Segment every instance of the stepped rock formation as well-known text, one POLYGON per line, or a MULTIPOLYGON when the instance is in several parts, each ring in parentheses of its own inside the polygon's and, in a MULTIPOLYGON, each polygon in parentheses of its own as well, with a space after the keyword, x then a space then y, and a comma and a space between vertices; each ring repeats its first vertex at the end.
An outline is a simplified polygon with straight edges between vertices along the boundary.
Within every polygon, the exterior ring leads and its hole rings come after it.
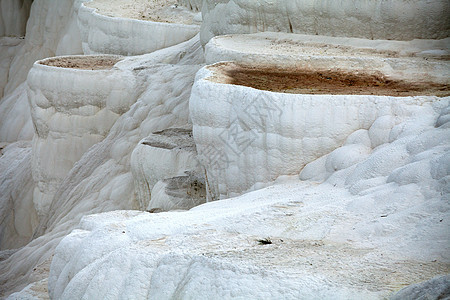
POLYGON ((450 261, 450 187, 450 42, 449 1, 440 0, 337 1, 193 0, 0 0, 0 277, 0 296, 9 299, 216 299, 332 299, 374 299, 418 297, 427 293, 437 298, 448 296, 450 261))

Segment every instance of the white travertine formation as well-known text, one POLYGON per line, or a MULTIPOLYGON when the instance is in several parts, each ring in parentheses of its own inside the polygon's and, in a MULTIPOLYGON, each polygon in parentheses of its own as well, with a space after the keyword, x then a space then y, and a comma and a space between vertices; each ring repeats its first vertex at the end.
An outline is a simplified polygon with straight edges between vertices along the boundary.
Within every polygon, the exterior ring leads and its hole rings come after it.
POLYGON ((21 37, 25 35, 26 24, 30 13, 30 8, 33 0, 0 0, 0 37, 11 36, 21 37))
POLYGON ((150 212, 158 212, 176 210, 187 210, 197 206, 206 202, 207 194, 205 180, 203 174, 191 172, 189 171, 182 175, 160 180, 154 186, 152 190, 151 200, 146 210, 150 212))
POLYGON ((81 4, 78 11, 78 23, 80 30, 84 54, 97 54, 102 53, 124 55, 138 55, 152 52, 156 50, 175 45, 188 40, 195 36, 201 28, 197 25, 191 25, 146 21, 141 20, 107 16, 98 14, 95 9, 81 4))
MULTIPOLYGON (((448 273, 449 252, 448 233, 449 184, 448 156, 450 122, 444 120, 450 109, 439 104, 412 107, 412 115, 390 128, 389 116, 380 116, 368 131, 360 130, 351 135, 341 149, 341 155, 332 155, 331 167, 337 166, 327 183, 321 184, 295 181, 289 181, 231 199, 208 203, 186 212, 170 212, 161 214, 127 211, 119 211, 84 217, 80 223, 79 228, 63 239, 57 248, 52 264, 49 280, 50 296, 56 299, 77 298, 124 298, 132 295, 136 298, 152 295, 161 299, 182 298, 225 298, 242 297, 246 299, 385 299, 402 287, 448 273), (354 162, 355 150, 347 152, 349 145, 369 145, 376 131, 385 131, 377 137, 388 136, 388 140, 354 162), (357 193, 349 193, 347 184, 356 183, 355 179, 370 182, 371 186, 357 193), (268 237, 272 244, 262 245, 257 242, 268 237), (345 165, 337 163, 338 156, 341 162, 354 161, 345 165)), ((418 290, 421 286, 433 295, 440 295, 448 285, 443 278, 405 289, 396 297, 424 295, 418 290)))
POLYGON ((20 48, 23 44, 24 40, 22 38, 12 37, 0 37, 0 100, 3 96, 3 91, 8 81, 9 75, 9 71, 11 63, 14 57, 20 48))
POLYGON ((33 177, 37 185, 34 194, 34 202, 39 215, 44 216, 48 210, 55 192, 61 182, 73 166, 90 147, 104 139, 119 116, 126 112, 136 100, 134 76, 129 72, 108 67, 94 70, 66 66, 64 61, 84 62, 92 64, 97 69, 104 59, 118 61, 122 57, 110 56, 70 56, 48 59, 36 62, 29 73, 27 81, 29 102, 31 106, 31 113, 36 132, 33 141, 33 177), (45 65, 52 61, 55 65, 45 65), (62 66, 57 66, 58 61, 62 66))
POLYGON ((0 225, 0 250, 20 248, 29 242, 34 230, 38 223, 37 217, 33 202, 33 195, 34 183, 31 176, 31 143, 28 141, 21 141, 12 143, 5 147, 0 146, 0 225))
POLYGON ((357 0, 331 1, 297 0, 276 0, 272 1, 258 0, 205 0, 203 8, 203 21, 201 33, 201 40, 204 45, 214 36, 235 33, 253 33, 266 31, 294 33, 374 39, 410 40, 415 39, 441 39, 450 36, 450 22, 448 16, 450 12, 450 3, 446 0, 434 0, 430 1, 414 0, 363 1, 357 0))
POLYGON ((260 90, 248 87, 214 82, 213 76, 220 77, 220 72, 211 67, 206 67, 199 71, 191 94, 190 105, 191 116, 193 123, 193 133, 200 159, 207 172, 207 183, 212 193, 212 199, 221 199, 236 196, 248 191, 263 187, 282 175, 294 175, 299 173, 306 164, 340 147, 350 134, 360 129, 368 129, 377 118, 384 115, 395 116, 400 119, 409 116, 415 107, 431 105, 435 102, 440 102, 442 98, 432 97, 403 97, 360 95, 316 95, 280 93, 260 90))
MULTIPOLYGON (((139 0, 101 0, 111 11, 88 24, 89 15, 82 13, 84 0, 34 0, 24 41, 9 38, 0 47, 0 84, 7 95, 0 101, 0 249, 0 288, 0 296, 12 299, 43 298, 63 299, 146 298, 194 298, 299 299, 303 298, 366 299, 387 298, 402 287, 448 273, 449 266, 450 124, 449 98, 439 98, 415 92, 416 97, 341 95, 290 95, 204 80, 209 71, 200 71, 193 95, 194 129, 203 160, 213 172, 192 172, 198 165, 194 152, 178 146, 169 150, 142 144, 157 133, 176 128, 193 128, 188 104, 195 75, 205 61, 199 38, 141 56, 125 58, 104 76, 93 70, 63 70, 52 66, 54 73, 32 68, 29 92, 37 134, 31 147, 34 133, 25 80, 34 61, 50 56, 83 53, 80 29, 88 51, 134 52, 147 43, 157 25, 158 40, 149 43, 163 46, 180 32, 180 40, 188 38, 182 26, 161 30, 163 24, 112 17, 121 6, 134 5, 133 10, 139 12, 141 4, 156 7, 164 3, 169 21, 190 16, 193 23, 200 21, 198 10, 205 4, 204 44, 210 36, 227 32, 279 31, 309 33, 313 36, 272 33, 216 37, 205 48, 208 63, 231 59, 245 64, 340 70, 387 74, 393 78, 449 84, 448 0, 362 0, 324 1, 300 0, 178 0, 139 0), (232 199, 208 203, 185 212, 148 213, 129 210, 138 208, 154 211, 188 209, 205 201, 205 193, 212 199, 274 184, 273 186, 232 199), (53 197, 44 203, 39 189, 52 189, 53 197), (216 179, 214 169, 223 165, 225 176, 216 179), (40 175, 35 198, 32 172, 40 175), (428 40, 387 41, 419 36, 428 40), (345 37, 339 38, 319 36, 315 33, 345 37), (349 37, 377 38, 382 40, 355 39, 349 37), (238 154, 234 145, 245 146, 238 154), (56 184, 51 174, 61 175, 56 184), (111 128, 110 117, 117 118, 111 128)), ((13 16, 21 13, 20 1, 0 0, 0 4, 14 3, 13 16)), ((439 280, 422 285, 425 289, 443 286, 439 280)), ((414 295, 414 285, 405 295, 414 295)))
POLYGON ((25 82, 20 85, 13 92, 4 97, 0 103, 0 141, 6 143, 13 143, 13 142, 26 140, 28 141, 32 139, 34 134, 34 130, 31 117, 27 93, 27 86, 25 82))

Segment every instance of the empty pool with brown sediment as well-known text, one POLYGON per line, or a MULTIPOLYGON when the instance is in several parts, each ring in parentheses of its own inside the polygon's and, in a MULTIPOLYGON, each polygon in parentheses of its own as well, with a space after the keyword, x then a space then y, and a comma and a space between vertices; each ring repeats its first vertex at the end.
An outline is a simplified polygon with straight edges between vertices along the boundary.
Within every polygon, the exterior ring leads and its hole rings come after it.
POLYGON ((107 70, 112 68, 117 62, 121 61, 123 57, 114 55, 81 55, 79 56, 68 56, 54 57, 46 59, 39 61, 39 64, 55 67, 75 69, 92 70, 107 70))
POLYGON ((370 73, 364 70, 358 71, 353 70, 349 71, 336 69, 322 70, 318 70, 302 68, 283 68, 267 65, 253 66, 228 62, 224 62, 207 67, 214 72, 214 76, 210 77, 211 81, 228 84, 239 85, 266 91, 299 94, 361 95, 396 96, 400 97, 425 95, 442 97, 450 95, 450 85, 446 84, 429 82, 414 82, 402 80, 392 79, 379 72, 370 73))

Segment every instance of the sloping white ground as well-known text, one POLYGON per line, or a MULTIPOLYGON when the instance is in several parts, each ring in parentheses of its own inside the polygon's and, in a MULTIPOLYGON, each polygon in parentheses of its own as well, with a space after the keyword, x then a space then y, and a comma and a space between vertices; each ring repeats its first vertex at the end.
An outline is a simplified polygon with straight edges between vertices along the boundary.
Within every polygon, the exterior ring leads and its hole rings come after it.
MULTIPOLYGON (((370 154, 361 156, 343 147, 324 157, 333 162, 331 157, 341 150, 339 162, 358 161, 332 171, 326 183, 302 182, 295 178, 285 178, 286 182, 235 198, 209 203, 185 212, 175 212, 156 214, 131 211, 117 211, 83 218, 78 229, 63 239, 57 248, 52 264, 49 280, 50 295, 55 299, 104 298, 169 299, 173 298, 272 299, 377 299, 387 297, 404 286, 450 272, 449 231, 449 153, 450 145, 449 108, 432 110, 429 106, 392 128, 385 128, 384 134, 391 137, 390 142, 382 142, 370 154), (261 245, 257 240, 269 238, 273 244, 261 245), (365 187, 355 191, 355 183, 365 187)), ((382 117, 374 123, 384 122, 382 117)), ((319 167, 318 172, 325 174, 319 167)))
POLYGON ((115 9, 119 12, 108 16, 97 13, 96 9, 81 4, 78 10, 78 23, 80 30, 84 54, 99 54, 138 55, 148 53, 180 43, 188 40, 195 36, 200 30, 200 25, 193 25, 147 21, 130 18, 126 18, 120 17, 120 6, 115 9))
POLYGON ((34 183, 31 174, 31 143, 27 141, 20 141, 9 145, 0 151, 1 158, 0 161, 0 169, 2 173, 0 184, 0 243, 3 249, 13 249, 17 247, 23 246, 28 243, 35 227, 37 226, 38 220, 33 201, 33 193, 34 183))
POLYGON ((447 17, 450 12, 450 3, 445 0, 422 1, 418 0, 407 1, 403 0, 369 1, 350 0, 336 1, 292 0, 288 1, 282 0, 267 1, 263 0, 206 0, 203 7, 203 21, 201 33, 201 40, 205 45, 213 36, 236 33, 252 33, 266 31, 349 37, 356 37, 370 39, 410 40, 415 39, 439 39, 448 37, 450 30, 450 22, 447 17))

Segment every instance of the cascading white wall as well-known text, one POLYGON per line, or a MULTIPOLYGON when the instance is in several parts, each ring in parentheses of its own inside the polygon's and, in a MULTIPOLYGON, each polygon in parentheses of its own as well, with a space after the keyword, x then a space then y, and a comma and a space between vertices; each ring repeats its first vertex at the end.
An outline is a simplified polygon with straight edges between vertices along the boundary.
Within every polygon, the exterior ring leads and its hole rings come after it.
POLYGON ((431 39, 447 38, 450 34, 450 22, 448 16, 450 12, 450 3, 446 0, 434 0, 430 1, 414 0, 395 0, 381 1, 363 0, 325 1, 303 0, 276 0, 272 1, 258 0, 206 0, 203 7, 203 21, 201 35, 202 44, 206 44, 213 36, 234 33, 252 33, 266 31, 296 33, 376 39, 410 40, 422 38, 431 39))

